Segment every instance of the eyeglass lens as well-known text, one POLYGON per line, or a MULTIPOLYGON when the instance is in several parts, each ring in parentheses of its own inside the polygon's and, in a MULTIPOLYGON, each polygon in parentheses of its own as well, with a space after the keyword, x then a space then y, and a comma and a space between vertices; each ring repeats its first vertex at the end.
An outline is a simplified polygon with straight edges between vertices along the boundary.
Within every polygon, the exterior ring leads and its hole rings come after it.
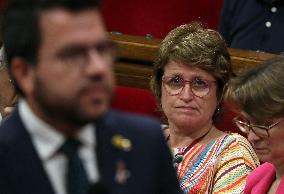
POLYGON ((238 128, 243 132, 247 134, 248 134, 251 129, 257 136, 263 137, 267 137, 269 136, 268 133, 269 128, 268 128, 265 126, 255 125, 251 124, 247 121, 246 121, 243 119, 239 118, 235 118, 234 120, 238 128))
POLYGON ((164 76, 163 79, 164 84, 165 88, 170 95, 177 95, 181 93, 187 82, 190 86, 190 88, 192 92, 195 96, 202 97, 203 97, 209 93, 210 89, 210 84, 208 80, 204 80, 198 77, 196 77, 191 80, 185 80, 181 77, 180 76, 176 76, 170 77, 164 76))
POLYGON ((65 67, 65 66, 69 68, 77 68, 81 67, 85 64, 87 64, 89 54, 90 50, 93 50, 97 52, 106 62, 111 64, 115 58, 116 50, 116 45, 110 41, 102 41, 90 47, 80 46, 71 46, 65 49, 62 49, 58 54, 58 58, 63 66, 65 67))

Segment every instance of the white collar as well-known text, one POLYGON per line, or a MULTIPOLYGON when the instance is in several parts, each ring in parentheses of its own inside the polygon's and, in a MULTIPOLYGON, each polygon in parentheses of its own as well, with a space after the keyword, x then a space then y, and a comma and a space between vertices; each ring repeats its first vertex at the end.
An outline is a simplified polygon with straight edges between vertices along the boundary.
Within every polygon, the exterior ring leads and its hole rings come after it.
MULTIPOLYGON (((24 99, 20 99, 19 104, 19 114, 27 130, 31 136, 32 140, 41 160, 47 160, 56 154, 59 149, 64 142, 65 141, 65 137, 53 127, 39 118, 38 116, 34 114, 28 104, 24 99)), ((95 146, 95 126, 92 124, 87 124, 79 130, 78 136, 77 136, 79 140, 83 143, 83 146, 95 146)))

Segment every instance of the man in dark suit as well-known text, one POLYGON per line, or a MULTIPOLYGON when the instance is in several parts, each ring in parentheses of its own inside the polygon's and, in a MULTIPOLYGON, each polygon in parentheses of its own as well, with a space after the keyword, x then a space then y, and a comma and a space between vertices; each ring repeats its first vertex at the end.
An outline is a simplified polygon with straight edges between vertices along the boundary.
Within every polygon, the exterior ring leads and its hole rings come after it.
POLYGON ((171 161, 170 154, 159 127, 159 123, 151 119, 115 112, 108 110, 114 86, 113 65, 115 50, 113 43, 109 41, 98 8, 99 1, 94 0, 11 0, 7 5, 3 18, 3 39, 8 62, 8 66, 16 88, 20 96, 19 103, 14 112, 0 127, 0 194, 72 194, 101 193, 120 194, 175 194, 179 192, 179 187, 171 161))

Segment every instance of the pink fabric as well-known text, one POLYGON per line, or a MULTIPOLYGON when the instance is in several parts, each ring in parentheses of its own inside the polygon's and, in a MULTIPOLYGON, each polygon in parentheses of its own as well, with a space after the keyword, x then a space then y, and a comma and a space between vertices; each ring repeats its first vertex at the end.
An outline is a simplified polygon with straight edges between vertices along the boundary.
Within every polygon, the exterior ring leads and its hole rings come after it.
MULTIPOLYGON (((274 166, 270 163, 265 163, 257 167, 249 176, 246 185, 244 193, 247 194, 265 194, 268 192, 271 185, 275 179, 275 176, 276 174, 274 166)), ((277 189, 276 194, 283 194, 284 192, 284 179, 283 177, 277 189)))

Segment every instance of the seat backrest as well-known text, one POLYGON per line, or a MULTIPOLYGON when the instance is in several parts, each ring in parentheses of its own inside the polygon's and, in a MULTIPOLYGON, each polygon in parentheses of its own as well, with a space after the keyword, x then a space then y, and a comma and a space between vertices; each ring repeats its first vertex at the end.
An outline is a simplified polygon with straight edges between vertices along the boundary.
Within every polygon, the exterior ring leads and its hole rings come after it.
POLYGON ((135 113, 142 114, 158 118, 160 118, 160 113, 157 111, 155 98, 151 92, 147 89, 138 88, 123 86, 117 86, 116 88, 115 95, 112 102, 112 108, 114 109, 135 113))
POLYGON ((240 130, 238 128, 233 122, 233 118, 237 116, 238 114, 236 112, 232 111, 228 105, 224 104, 223 107, 223 111, 221 116, 219 120, 218 118, 215 123, 215 126, 219 129, 226 132, 234 132, 242 134, 240 130))
POLYGON ((126 34, 145 36, 146 34, 150 34, 154 37, 159 38, 163 38, 171 30, 177 26, 187 22, 198 20, 206 24, 211 28, 216 29, 218 25, 222 1, 202 0, 195 1, 181 0, 177 1, 167 0, 144 1, 138 0, 123 0, 123 4, 121 1, 105 0, 102 3, 102 12, 106 25, 108 31, 114 31, 126 34))

